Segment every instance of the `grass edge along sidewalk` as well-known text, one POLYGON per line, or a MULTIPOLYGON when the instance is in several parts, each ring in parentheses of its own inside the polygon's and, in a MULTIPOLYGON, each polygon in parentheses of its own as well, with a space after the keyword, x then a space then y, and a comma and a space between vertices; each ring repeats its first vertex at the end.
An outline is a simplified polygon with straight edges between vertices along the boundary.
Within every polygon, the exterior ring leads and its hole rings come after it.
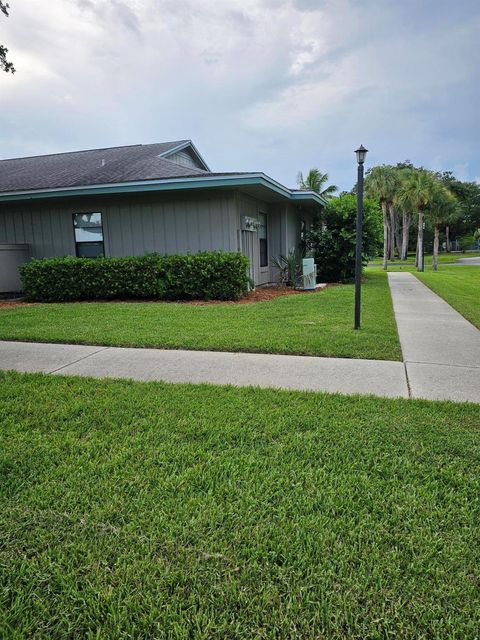
POLYGON ((441 297, 480 330, 480 266, 475 266, 463 265, 461 266, 448 267, 444 266, 437 272, 414 272, 414 275, 424 284, 441 297))
POLYGON ((401 353, 387 278, 385 274, 368 272, 363 290, 362 331, 353 330, 353 285, 338 285, 317 293, 298 294, 255 304, 231 304, 197 305, 177 303, 85 303, 39 304, 0 310, 0 340, 11 340, 116 346, 146 347, 176 349, 270 353, 389 360, 401 360, 401 353))
POLYGON ((0 406, 2 469, 0 632, 1 637, 153 637, 242 638, 448 637, 475 638, 480 624, 478 604, 480 460, 478 405, 394 400, 224 387, 109 381, 10 373, 0 375, 0 406))

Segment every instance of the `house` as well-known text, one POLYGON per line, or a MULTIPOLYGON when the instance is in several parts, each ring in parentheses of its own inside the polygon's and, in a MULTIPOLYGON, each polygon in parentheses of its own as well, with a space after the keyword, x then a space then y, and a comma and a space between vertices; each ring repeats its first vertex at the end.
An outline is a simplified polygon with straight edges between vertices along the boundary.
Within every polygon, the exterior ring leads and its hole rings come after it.
POLYGON ((300 242, 302 230, 310 224, 314 212, 325 203, 317 193, 287 188, 263 173, 224 173, 212 172, 191 140, 127 146, 4 160, 0 161, 0 291, 19 290, 18 264, 32 257, 38 258, 71 255, 83 257, 140 255, 150 252, 181 253, 209 250, 242 251, 250 260, 251 276, 256 285, 274 282, 276 275, 271 258, 286 253, 300 242))

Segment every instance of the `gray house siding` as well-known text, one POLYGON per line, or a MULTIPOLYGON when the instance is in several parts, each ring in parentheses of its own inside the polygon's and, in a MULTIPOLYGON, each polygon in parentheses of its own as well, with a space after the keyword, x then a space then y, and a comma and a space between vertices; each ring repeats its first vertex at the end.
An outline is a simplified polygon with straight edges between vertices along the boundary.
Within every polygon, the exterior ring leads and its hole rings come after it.
POLYGON ((120 195, 115 197, 77 198, 25 202, 0 205, 0 244, 29 244, 31 256, 36 258, 75 255, 76 250, 73 225, 73 213, 101 212, 105 255, 110 256, 142 255, 151 252, 166 254, 196 252, 206 250, 243 251, 252 262, 252 275, 256 285, 277 281, 278 274, 271 261, 276 256, 288 253, 289 249, 298 245, 300 238, 300 221, 303 217, 294 205, 264 201, 238 191, 230 190, 211 190, 185 193, 120 195), (267 242, 269 266, 261 268, 258 232, 243 232, 240 227, 243 215, 259 220, 259 213, 267 214, 267 242))
POLYGON ((168 160, 172 161, 182 166, 203 169, 203 166, 199 162, 193 153, 188 149, 184 149, 186 150, 179 151, 173 154, 166 156, 168 160))
POLYGON ((141 202, 137 198, 131 203, 118 203, 104 207, 104 227, 108 241, 108 255, 126 256, 143 254, 147 252, 171 253, 195 253, 202 250, 223 249, 229 251, 238 251, 234 213, 233 194, 222 195, 199 199, 182 197, 141 202))
POLYGON ((70 255, 75 255, 75 247, 72 214, 76 213, 98 211, 102 213, 105 254, 113 256, 141 255, 148 252, 171 253, 182 253, 219 249, 238 251, 237 228, 233 191, 201 197, 172 196, 166 197, 124 197, 108 200, 100 198, 93 200, 78 199, 55 204, 4 205, 0 211, 0 243, 30 244, 32 256, 37 258, 70 255))
POLYGON ((289 248, 294 248, 298 245, 300 236, 300 218, 298 214, 292 206, 288 204, 285 209, 285 215, 286 237, 285 248, 287 252, 289 248))

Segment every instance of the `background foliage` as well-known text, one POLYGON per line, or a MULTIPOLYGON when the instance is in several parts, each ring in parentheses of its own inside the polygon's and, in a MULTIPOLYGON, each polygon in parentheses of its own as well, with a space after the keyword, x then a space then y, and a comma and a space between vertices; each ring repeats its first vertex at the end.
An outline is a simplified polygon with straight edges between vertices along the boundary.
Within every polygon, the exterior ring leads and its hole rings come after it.
MULTIPOLYGON (((329 282, 344 282, 353 279, 355 267, 356 222, 357 201, 355 195, 345 194, 337 198, 330 200, 314 223, 312 230, 308 231, 305 236, 305 243, 307 248, 312 254, 317 265, 317 273, 320 281, 329 282)), ((382 243, 382 232, 381 213, 379 205, 376 200, 366 199, 364 203, 363 232, 363 264, 367 263, 369 259, 377 255, 382 243)))

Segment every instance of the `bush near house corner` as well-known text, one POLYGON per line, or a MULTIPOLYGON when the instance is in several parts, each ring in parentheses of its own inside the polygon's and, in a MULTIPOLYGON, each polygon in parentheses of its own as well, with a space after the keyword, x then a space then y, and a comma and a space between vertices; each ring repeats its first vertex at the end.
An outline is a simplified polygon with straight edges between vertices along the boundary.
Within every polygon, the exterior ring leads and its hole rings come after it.
MULTIPOLYGON (((348 282, 354 278, 355 270, 356 228, 357 200, 355 195, 345 194, 339 197, 331 199, 314 222, 312 229, 306 233, 305 240, 306 247, 311 253, 315 259, 319 281, 328 282, 348 282)), ((370 199, 365 199, 363 208, 362 261, 365 266, 369 259, 376 256, 381 247, 383 234, 381 211, 377 201, 370 199)))
POLYGON ((131 299, 187 300, 197 299, 208 300, 237 300, 248 290, 248 259, 240 253, 213 251, 194 254, 170 255, 149 254, 143 256, 98 258, 94 259, 73 257, 34 259, 20 267, 24 293, 29 301, 54 302, 86 300, 131 299))

